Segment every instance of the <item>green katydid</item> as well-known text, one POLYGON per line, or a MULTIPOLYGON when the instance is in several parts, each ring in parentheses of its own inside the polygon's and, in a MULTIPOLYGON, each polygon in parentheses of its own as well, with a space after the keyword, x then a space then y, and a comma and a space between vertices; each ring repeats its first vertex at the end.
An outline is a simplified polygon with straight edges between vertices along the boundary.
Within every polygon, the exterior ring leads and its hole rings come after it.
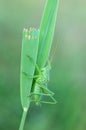
MULTIPOLYGON (((54 104, 58 103, 57 102, 54 98, 53 95, 55 94, 47 88, 47 83, 48 85, 50 75, 50 71, 51 67, 49 62, 48 61, 48 65, 40 70, 37 64, 36 65, 35 64, 36 68, 37 75, 35 75, 32 77, 26 73, 24 74, 27 75, 28 79, 29 78, 35 79, 33 81, 33 83, 30 94, 28 95, 31 101, 35 102, 36 104, 37 105, 41 103, 54 104), (48 96, 53 100, 51 101, 42 101, 41 98, 43 96, 48 96)), ((28 57, 31 61, 32 62, 34 61, 32 59, 29 55, 28 57)))

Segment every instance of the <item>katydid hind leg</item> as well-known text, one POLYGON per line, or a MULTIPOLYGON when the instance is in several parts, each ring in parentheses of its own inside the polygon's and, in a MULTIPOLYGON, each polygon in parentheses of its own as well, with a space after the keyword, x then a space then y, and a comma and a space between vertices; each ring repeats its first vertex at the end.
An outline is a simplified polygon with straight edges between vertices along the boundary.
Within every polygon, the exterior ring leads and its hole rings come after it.
POLYGON ((51 94, 39 93, 31 92, 28 96, 30 97, 34 95, 45 96, 53 96, 51 94))
POLYGON ((31 101, 43 103, 50 104, 56 104, 57 102, 54 97, 50 94, 38 93, 34 93, 34 92, 28 95, 30 97, 34 95, 45 96, 47 96, 51 98, 53 100, 48 102, 48 101, 37 100, 39 101, 35 100, 31 100, 31 101))
POLYGON ((55 92, 53 92, 47 88, 42 86, 43 85, 38 86, 41 88, 43 92, 47 94, 51 94, 53 97, 54 93, 55 92))
POLYGON ((58 102, 54 101, 50 102, 44 101, 40 101, 40 103, 47 104, 52 104, 50 105, 55 104, 58 102))
POLYGON ((53 100, 48 102, 46 101, 41 101, 39 102, 44 102, 50 104, 56 104, 57 102, 55 98, 50 94, 44 94, 42 95, 48 96, 53 100))
POLYGON ((37 105, 41 104, 39 103, 47 104, 51 104, 52 105, 58 103, 54 101, 55 102, 51 101, 53 102, 42 101, 38 101, 38 102, 35 100, 31 100, 31 102, 37 102, 37 105))
POLYGON ((49 101, 37 100, 39 101, 35 100, 31 100, 31 102, 36 102, 40 104, 40 103, 47 104, 52 104, 50 105, 55 104, 58 102, 54 99, 53 101, 49 101))

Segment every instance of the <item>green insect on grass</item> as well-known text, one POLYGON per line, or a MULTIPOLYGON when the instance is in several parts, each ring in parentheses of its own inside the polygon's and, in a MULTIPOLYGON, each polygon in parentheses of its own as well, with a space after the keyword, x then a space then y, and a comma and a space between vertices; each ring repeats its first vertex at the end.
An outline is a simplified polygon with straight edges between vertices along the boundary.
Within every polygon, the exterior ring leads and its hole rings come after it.
POLYGON ((54 94, 53 92, 48 89, 47 84, 49 81, 49 75, 51 67, 48 58, 49 60, 49 55, 51 48, 52 42, 55 26, 56 18, 57 14, 58 4, 59 0, 47 0, 45 8, 44 13, 40 27, 39 31, 33 28, 28 29, 24 29, 23 36, 22 46, 21 57, 21 65, 20 82, 20 86, 21 102, 23 109, 23 113, 21 122, 19 130, 23 130, 24 126, 25 119, 31 102, 35 102, 37 106, 38 105, 41 103, 54 104, 56 103, 56 101, 53 96, 54 94), (42 100, 42 96, 47 96, 52 100, 50 101, 44 101, 42 100))

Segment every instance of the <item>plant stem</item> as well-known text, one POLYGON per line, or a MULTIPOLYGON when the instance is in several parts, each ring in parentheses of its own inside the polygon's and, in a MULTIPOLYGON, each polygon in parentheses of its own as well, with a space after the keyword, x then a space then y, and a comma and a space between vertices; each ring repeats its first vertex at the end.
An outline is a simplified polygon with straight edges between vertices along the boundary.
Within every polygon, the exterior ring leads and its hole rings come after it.
POLYGON ((21 121, 20 125, 19 130, 23 130, 24 128, 25 121, 28 109, 27 110, 23 110, 22 118, 21 121))

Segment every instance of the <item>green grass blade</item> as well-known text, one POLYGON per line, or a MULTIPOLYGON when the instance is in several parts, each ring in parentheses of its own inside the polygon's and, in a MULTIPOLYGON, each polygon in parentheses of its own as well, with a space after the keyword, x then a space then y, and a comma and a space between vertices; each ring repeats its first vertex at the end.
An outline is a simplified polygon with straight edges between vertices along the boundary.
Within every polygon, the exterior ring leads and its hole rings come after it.
POLYGON ((40 29, 39 44, 38 54, 37 59, 37 63, 40 68, 44 67, 49 57, 50 50, 51 48, 52 42, 54 31, 56 19, 58 6, 59 2, 59 0, 47 0, 47 1, 44 13, 41 24, 40 29))
POLYGON ((33 77, 35 69, 35 67, 37 56, 38 49, 39 37, 39 31, 35 29, 29 29, 31 30, 24 29, 23 36, 22 48, 21 57, 21 66, 20 81, 20 86, 21 102, 22 106, 24 110, 28 109, 30 101, 29 102, 28 95, 29 95, 31 90, 32 84, 33 79, 32 78, 28 78, 32 76, 33 77), (32 59, 33 61, 30 60, 32 59), (26 72, 26 76, 25 74, 26 72))
POLYGON ((22 117, 20 125, 19 130, 23 130, 24 126, 27 113, 27 111, 23 111, 22 117))

